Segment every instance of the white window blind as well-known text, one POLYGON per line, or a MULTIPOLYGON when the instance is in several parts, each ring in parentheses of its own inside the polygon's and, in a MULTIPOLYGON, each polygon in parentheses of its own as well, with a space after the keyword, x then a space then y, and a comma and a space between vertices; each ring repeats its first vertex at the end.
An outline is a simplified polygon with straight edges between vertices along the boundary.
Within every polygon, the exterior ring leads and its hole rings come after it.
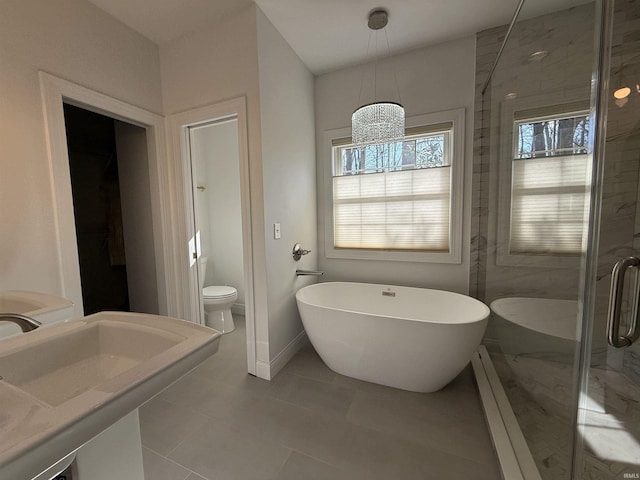
POLYGON ((449 251, 449 226, 450 166, 360 175, 337 176, 333 180, 334 202, 334 243, 336 248, 352 248, 449 251))
POLYGON ((548 157, 529 159, 517 159, 513 161, 512 180, 511 229, 510 253, 573 254, 581 252, 586 197, 586 184, 588 171, 587 154, 574 156, 548 157))
POLYGON ((450 252, 451 204, 451 163, 452 123, 445 123, 411 130, 403 141, 382 145, 375 145, 359 149, 338 140, 334 143, 333 209, 334 249, 396 250, 417 251, 450 252))

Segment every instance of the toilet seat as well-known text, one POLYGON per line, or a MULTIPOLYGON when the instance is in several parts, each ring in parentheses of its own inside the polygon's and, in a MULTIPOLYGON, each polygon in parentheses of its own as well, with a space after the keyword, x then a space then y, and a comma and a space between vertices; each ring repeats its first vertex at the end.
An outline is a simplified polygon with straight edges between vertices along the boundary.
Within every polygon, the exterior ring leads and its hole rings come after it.
POLYGON ((237 291, 234 287, 226 286, 208 286, 203 289, 203 298, 217 299, 228 298, 237 295, 237 291))

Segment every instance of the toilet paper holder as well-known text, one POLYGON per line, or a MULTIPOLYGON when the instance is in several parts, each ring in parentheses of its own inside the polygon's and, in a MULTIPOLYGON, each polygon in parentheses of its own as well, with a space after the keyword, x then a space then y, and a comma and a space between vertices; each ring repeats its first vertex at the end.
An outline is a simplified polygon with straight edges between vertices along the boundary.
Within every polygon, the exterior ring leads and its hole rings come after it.
POLYGON ((299 261, 303 255, 307 255, 308 254, 312 251, 303 249, 300 243, 296 243, 293 247, 292 256, 295 261, 299 261))

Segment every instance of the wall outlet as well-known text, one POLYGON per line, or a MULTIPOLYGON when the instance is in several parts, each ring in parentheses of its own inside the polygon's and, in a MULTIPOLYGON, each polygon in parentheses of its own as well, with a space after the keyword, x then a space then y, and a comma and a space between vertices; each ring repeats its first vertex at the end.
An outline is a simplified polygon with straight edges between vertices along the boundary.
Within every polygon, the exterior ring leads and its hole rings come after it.
POLYGON ((273 228, 274 226, 274 239, 280 239, 281 237, 281 224, 279 223, 274 223, 273 228))

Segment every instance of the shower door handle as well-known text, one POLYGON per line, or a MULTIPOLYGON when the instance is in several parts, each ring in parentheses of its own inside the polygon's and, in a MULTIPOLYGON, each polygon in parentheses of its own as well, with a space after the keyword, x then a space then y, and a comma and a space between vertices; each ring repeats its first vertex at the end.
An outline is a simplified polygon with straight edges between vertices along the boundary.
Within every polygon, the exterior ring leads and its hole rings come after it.
POLYGON ((640 259, 633 256, 629 256, 617 262, 612 269, 612 273, 607 322, 607 335, 608 343, 612 346, 618 348, 628 347, 636 340, 640 334, 637 328, 638 320, 638 308, 640 292, 640 283, 637 270, 640 265, 640 259), (630 323, 626 335, 619 335, 622 302, 622 298, 624 287, 625 276, 628 269, 633 267, 637 269, 634 278, 632 306, 630 323))

